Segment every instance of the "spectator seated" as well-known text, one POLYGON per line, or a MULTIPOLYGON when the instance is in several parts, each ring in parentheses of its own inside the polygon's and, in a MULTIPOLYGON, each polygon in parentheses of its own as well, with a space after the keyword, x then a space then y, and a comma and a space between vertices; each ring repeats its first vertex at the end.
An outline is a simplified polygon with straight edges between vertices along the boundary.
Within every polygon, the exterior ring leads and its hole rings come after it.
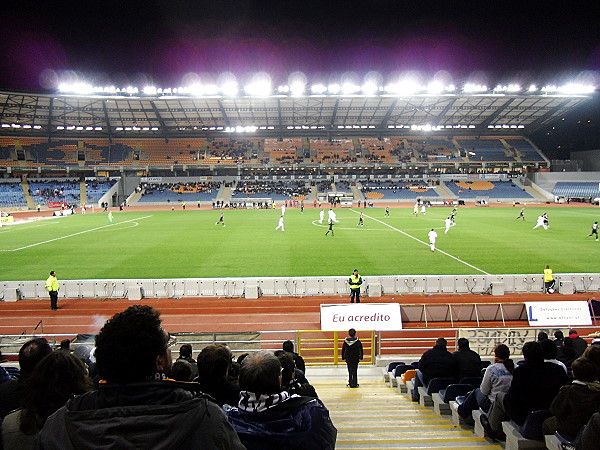
POLYGON ((260 181, 262 182, 250 181, 240 181, 232 191, 232 200, 239 200, 257 198, 271 198, 277 202, 293 199, 294 200, 305 200, 310 193, 310 188, 306 187, 305 181, 286 182, 282 181, 274 182, 260 181))
POLYGON ((76 205, 80 203, 80 198, 81 192, 79 180, 30 180, 28 181, 30 193, 35 203, 59 202, 68 204, 69 205, 76 205))
POLYGON ((145 183, 140 187, 144 190, 142 196, 139 200, 140 203, 174 203, 204 201, 210 201, 215 198, 221 186, 221 182, 209 182, 205 183, 193 182, 188 183, 145 183))

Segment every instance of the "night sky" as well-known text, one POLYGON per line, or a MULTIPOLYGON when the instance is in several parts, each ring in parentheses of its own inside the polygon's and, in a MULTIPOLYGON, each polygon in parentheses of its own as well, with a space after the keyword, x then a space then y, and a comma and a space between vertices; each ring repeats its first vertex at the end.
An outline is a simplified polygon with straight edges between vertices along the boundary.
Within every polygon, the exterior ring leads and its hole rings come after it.
POLYGON ((600 2, 594 1, 456 1, 294 1, 177 0, 117 1, 25 1, 4 1, 0 9, 0 89, 38 91, 54 90, 59 79, 74 73, 96 85, 143 86, 149 83, 164 87, 176 87, 190 80, 216 81, 218 75, 228 71, 234 73, 240 82, 254 72, 264 71, 272 75, 274 85, 287 82, 289 73, 301 70, 310 82, 327 82, 344 73, 355 72, 360 81, 370 70, 382 74, 384 81, 398 73, 417 70, 427 79, 444 70, 456 83, 476 74, 491 86, 499 82, 519 81, 525 85, 533 81, 540 83, 565 81, 587 71, 600 71, 600 2))

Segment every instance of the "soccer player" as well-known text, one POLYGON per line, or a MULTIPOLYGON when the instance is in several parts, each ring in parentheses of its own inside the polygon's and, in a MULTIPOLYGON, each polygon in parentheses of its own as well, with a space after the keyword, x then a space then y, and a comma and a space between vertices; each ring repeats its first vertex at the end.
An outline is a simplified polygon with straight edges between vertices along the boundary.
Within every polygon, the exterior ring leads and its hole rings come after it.
POLYGON ((330 208, 328 212, 328 216, 329 222, 333 222, 337 223, 339 222, 337 219, 336 213, 330 208))
POLYGON ((415 203, 413 210, 413 211, 412 215, 413 214, 417 216, 418 216, 419 212, 419 207, 418 203, 419 202, 415 203))
POLYGON ((319 215, 319 223, 322 224, 324 219, 324 215, 325 213, 323 209, 321 209, 319 215))
POLYGON ((536 225, 532 228, 535 229, 539 227, 544 227, 544 229, 547 229, 547 227, 545 224, 545 220, 544 216, 538 216, 537 219, 536 225))
POLYGON ((300 207, 302 215, 304 212, 304 206, 305 208, 304 200, 301 200, 300 207))
POLYGON ((426 206, 424 202, 421 207, 421 213, 424 215, 426 215, 426 206))
POLYGON ((592 226, 592 228, 591 233, 586 237, 589 237, 593 235, 595 235, 595 240, 597 241, 599 240, 598 235, 598 223, 596 220, 592 226))
POLYGON ((457 209, 458 208, 454 207, 451 213, 450 218, 453 223, 454 223, 454 219, 457 212, 457 209))
POLYGON ((431 251, 435 251, 435 248, 436 240, 438 236, 437 232, 432 228, 428 235, 430 243, 430 247, 431 251))
POLYGON ((363 213, 361 212, 359 217, 359 221, 357 225, 357 228, 358 226, 363 227, 364 225, 363 213))
POLYGON ((522 220, 524 221, 525 220, 524 213, 524 208, 521 208, 519 215, 515 220, 523 219, 522 220))
POLYGON ((223 226, 221 227, 225 227, 224 218, 224 212, 222 212, 218 221, 218 222, 215 223, 215 225, 219 225, 220 224, 223 226))
POLYGON ((114 222, 114 220, 112 212, 109 211, 108 216, 108 222, 109 224, 113 224, 114 222))
POLYGON ((329 222, 329 228, 325 235, 327 236, 329 233, 330 231, 331 233, 333 238, 334 234, 334 221, 330 219, 329 222))
POLYGON ((278 225, 275 230, 277 231, 277 230, 281 228, 282 231, 286 231, 284 229, 284 215, 280 216, 278 225))
POLYGON ((449 216, 446 220, 445 218, 445 234, 447 234, 449 230, 452 226, 455 226, 455 224, 449 216))
POLYGON ((385 214, 384 217, 390 217, 390 210, 389 206, 386 206, 385 210, 385 214))
POLYGON ((285 216, 286 206, 285 202, 284 202, 281 207, 281 216, 285 216))

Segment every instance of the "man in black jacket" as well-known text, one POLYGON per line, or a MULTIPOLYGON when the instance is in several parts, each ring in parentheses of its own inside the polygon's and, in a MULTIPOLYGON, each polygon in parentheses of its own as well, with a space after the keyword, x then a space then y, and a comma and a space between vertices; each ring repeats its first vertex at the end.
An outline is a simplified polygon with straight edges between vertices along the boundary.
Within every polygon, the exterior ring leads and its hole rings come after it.
POLYGON ((482 377, 481 370, 482 370, 481 359, 478 353, 470 349, 469 342, 466 338, 461 338, 457 340, 458 350, 452 353, 453 358, 457 361, 458 367, 458 372, 456 381, 460 381, 461 378, 468 377, 482 377))
POLYGON ((331 450, 335 448, 337 432, 324 405, 317 398, 293 395, 282 389, 282 367, 277 357, 268 351, 261 351, 250 354, 242 361, 239 378, 241 390, 237 408, 224 407, 230 422, 248 450, 331 450))
POLYGON ((363 358, 363 349, 361 341, 356 336, 356 330, 352 327, 349 331, 349 336, 345 338, 342 348, 342 360, 346 361, 349 377, 348 387, 355 388, 359 387, 357 376, 357 372, 359 363, 363 358))
POLYGON ((86 448, 191 448, 212 448, 240 450, 244 448, 222 410, 205 395, 184 389, 183 385, 167 379, 171 365, 171 353, 168 347, 169 335, 160 325, 159 313, 150 306, 135 305, 116 315, 105 324, 96 338, 96 348, 95 355, 98 372, 103 381, 98 391, 92 391, 71 400, 47 420, 37 439, 37 448, 63 450, 86 448))
POLYGON ((445 338, 438 338, 435 345, 432 349, 428 350, 421 356, 417 373, 416 373, 412 400, 418 403, 419 399, 418 387, 428 385, 430 380, 434 378, 456 378, 458 371, 458 363, 447 350, 447 342, 445 338))

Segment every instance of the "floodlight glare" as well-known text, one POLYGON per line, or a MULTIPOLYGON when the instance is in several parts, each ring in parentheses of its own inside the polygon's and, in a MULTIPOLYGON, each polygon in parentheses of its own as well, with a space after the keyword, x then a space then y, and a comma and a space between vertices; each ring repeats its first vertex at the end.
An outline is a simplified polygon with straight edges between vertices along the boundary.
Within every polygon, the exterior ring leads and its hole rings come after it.
POLYGON ((363 84, 361 88, 363 94, 368 95, 373 95, 377 93, 378 89, 378 87, 376 83, 368 81, 363 84))
POLYGON ((146 95, 155 95, 157 94, 157 90, 156 87, 152 86, 147 86, 143 88, 143 93, 146 95))
POLYGON ((339 84, 335 83, 331 84, 330 84, 327 89, 330 94, 339 94, 341 87, 339 84))
POLYGON ((595 87, 590 85, 585 85, 574 83, 569 83, 559 88, 558 91, 563 94, 573 95, 584 94, 590 94, 595 91, 595 87))
POLYGON ((431 94, 439 94, 445 91, 446 90, 443 84, 439 82, 435 81, 434 81, 427 86, 427 91, 431 94))
POLYGON ((233 81, 230 81, 223 83, 220 88, 220 90, 224 96, 230 97, 234 97, 237 96, 238 92, 238 87, 237 82, 233 81))
POLYGON ((255 81, 245 86, 244 90, 248 95, 252 96, 265 97, 270 95, 271 91, 271 86, 270 81, 264 80, 258 80, 260 81, 255 81))
POLYGON ((316 84, 311 86, 311 93, 319 95, 327 92, 327 88, 325 85, 321 84, 316 84))
POLYGON ((289 86, 289 90, 293 96, 300 96, 304 94, 305 90, 305 85, 306 84, 301 81, 297 81, 295 82, 289 86))
POLYGON ((534 84, 533 84, 529 86, 528 91, 529 92, 531 93, 537 91, 537 86, 534 84))
POLYGON ((346 82, 341 86, 341 90, 343 94, 348 95, 354 94, 358 92, 360 90, 359 86, 355 84, 350 82, 346 82))

